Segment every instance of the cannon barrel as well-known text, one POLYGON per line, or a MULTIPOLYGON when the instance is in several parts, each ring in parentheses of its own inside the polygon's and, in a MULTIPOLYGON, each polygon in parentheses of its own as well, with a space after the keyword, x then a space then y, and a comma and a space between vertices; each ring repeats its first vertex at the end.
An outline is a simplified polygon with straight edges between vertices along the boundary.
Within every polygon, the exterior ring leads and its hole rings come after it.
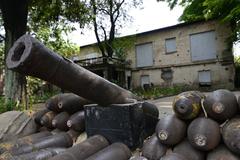
POLYGON ((42 149, 38 151, 36 151, 29 153, 24 154, 16 156, 12 155, 12 154, 7 152, 1 155, 0 158, 0 159, 9 160, 45 160, 52 157, 65 151, 67 149, 65 148, 45 148, 47 149, 42 149))
POLYGON ((41 119, 44 115, 45 114, 48 112, 49 112, 49 110, 45 108, 37 112, 33 115, 33 118, 36 124, 37 123, 39 125, 41 125, 41 119))
POLYGON ((6 142, 0 143, 0 154, 4 153, 2 152, 10 151, 15 148, 18 147, 25 146, 23 145, 28 145, 34 143, 40 139, 40 138, 47 137, 52 135, 52 133, 48 131, 44 131, 42 132, 37 133, 27 136, 26 136, 15 141, 6 142))
POLYGON ((206 160, 239 160, 239 156, 237 155, 236 155, 230 151, 228 149, 225 145, 222 145, 218 146, 218 147, 207 154, 206 160))
POLYGON ((69 128, 79 132, 83 132, 85 129, 85 120, 84 111, 80 111, 75 113, 69 118, 68 122, 67 120, 67 125, 69 128))
POLYGON ((64 152, 61 154, 55 156, 49 159, 50 160, 77 160, 77 159, 81 160, 85 159, 90 156, 108 146, 109 144, 109 143, 104 137, 99 135, 95 135, 78 144, 68 149, 64 152))
POLYGON ((57 104, 58 108, 62 110, 70 113, 74 113, 76 112, 84 109, 83 106, 89 104, 93 103, 92 102, 77 95, 72 93, 66 93, 62 94, 56 95, 59 96, 57 104))
POLYGON ((240 118, 238 117, 236 117, 232 119, 224 125, 222 132, 222 136, 225 144, 229 150, 236 154, 240 155, 240 132, 239 128, 240 124, 240 118))
POLYGON ((177 115, 168 115, 159 121, 156 127, 156 133, 160 142, 163 144, 171 146, 173 146, 180 142, 182 140, 183 140, 186 134, 187 126, 185 122, 180 119, 175 116, 177 115))
POLYGON ((199 150, 205 151, 209 151, 217 147, 220 142, 221 137, 220 132, 220 128, 218 123, 213 120, 209 118, 201 117, 194 119, 190 124, 188 128, 187 135, 189 141, 192 146, 199 150))
POLYGON ((70 116, 67 112, 62 112, 58 114, 53 118, 52 122, 52 126, 55 128, 59 129, 63 131, 68 131, 69 129, 67 125, 67 122, 70 116))
POLYGON ((228 90, 222 89, 220 89, 213 92, 209 95, 206 98, 203 103, 205 109, 209 117, 219 122, 223 122, 234 117, 237 114, 238 110, 238 104, 237 99, 234 93, 233 93, 228 90))
POLYGON ((148 159, 149 160, 158 160, 163 156, 166 154, 167 150, 168 149, 166 145, 160 143, 155 133, 154 135, 152 135, 148 140, 147 139, 143 145, 142 151, 142 155, 148 159))
POLYGON ((52 121, 57 114, 58 113, 52 112, 54 111, 50 111, 48 112, 41 117, 40 123, 41 125, 46 127, 50 129, 53 129, 52 122, 52 121))
POLYGON ((121 143, 117 142, 119 143, 114 143, 107 147, 99 151, 86 159, 87 160, 111 160, 115 159, 120 160, 129 160, 129 159, 131 156, 131 152, 127 146, 125 144, 121 143))
POLYGON ((159 160, 185 160, 188 159, 183 156, 183 155, 176 153, 171 153, 167 155, 166 155, 159 160))
POLYGON ((183 141, 175 146, 173 150, 174 153, 180 154, 187 158, 187 159, 194 160, 205 160, 205 152, 203 152, 194 148, 189 142, 187 139, 183 141))
POLYGON ((67 148, 72 146, 73 145, 73 141, 71 136, 67 133, 63 132, 58 134, 46 137, 44 137, 40 139, 32 144, 26 145, 19 147, 14 148, 10 151, 8 152, 11 153, 13 155, 18 155, 32 152, 38 150, 46 148, 58 147, 63 148, 67 148))
POLYGON ((14 44, 10 50, 8 54, 6 62, 8 68, 23 74, 33 76, 42 79, 74 93, 80 96, 102 105, 105 106, 111 104, 117 104, 128 103, 132 101, 131 99, 137 98, 132 93, 116 85, 93 73, 89 71, 67 59, 55 53, 47 48, 41 43, 37 40, 29 35, 22 35, 14 44))

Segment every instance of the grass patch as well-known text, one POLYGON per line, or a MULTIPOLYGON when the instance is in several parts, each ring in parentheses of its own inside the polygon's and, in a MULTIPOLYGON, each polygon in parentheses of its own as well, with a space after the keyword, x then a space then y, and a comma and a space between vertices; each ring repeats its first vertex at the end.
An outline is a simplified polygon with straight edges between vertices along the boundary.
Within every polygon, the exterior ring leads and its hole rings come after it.
POLYGON ((0 113, 4 113, 5 112, 14 110, 16 106, 16 103, 14 101, 10 101, 10 100, 6 102, 5 98, 2 96, 0 96, 0 113))
POLYGON ((45 92, 42 94, 35 94, 31 96, 30 97, 30 104, 43 103, 44 103, 51 97, 59 93, 60 92, 55 91, 57 92, 45 92))
POLYGON ((175 85, 177 86, 168 87, 154 86, 146 90, 145 90, 141 87, 134 89, 133 92, 134 93, 138 96, 144 99, 154 99, 159 98, 165 96, 169 96, 176 95, 182 92, 186 91, 191 90, 189 86, 183 85, 175 85))

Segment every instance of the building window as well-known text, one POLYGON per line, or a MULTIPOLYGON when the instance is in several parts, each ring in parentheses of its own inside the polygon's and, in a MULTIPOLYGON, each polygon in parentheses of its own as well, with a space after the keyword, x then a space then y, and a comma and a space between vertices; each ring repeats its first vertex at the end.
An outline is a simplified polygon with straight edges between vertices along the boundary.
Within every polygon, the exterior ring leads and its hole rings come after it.
POLYGON ((190 46, 192 61, 196 61, 211 60, 216 59, 217 54, 216 43, 216 38, 215 31, 208 31, 210 32, 206 32, 194 34, 190 35, 190 46))
POLYGON ((153 47, 152 43, 145 43, 147 44, 136 45, 136 66, 139 67, 144 67, 153 66, 153 47))
POLYGON ((171 39, 167 39, 166 38, 165 43, 166 54, 168 54, 172 53, 177 52, 176 43, 176 38, 169 38, 171 39))
POLYGON ((202 86, 207 86, 211 85, 211 71, 209 70, 201 70, 203 71, 198 71, 198 75, 199 85, 202 86))
POLYGON ((150 79, 149 75, 142 75, 141 77, 140 84, 141 82, 141 87, 145 88, 150 86, 150 79))

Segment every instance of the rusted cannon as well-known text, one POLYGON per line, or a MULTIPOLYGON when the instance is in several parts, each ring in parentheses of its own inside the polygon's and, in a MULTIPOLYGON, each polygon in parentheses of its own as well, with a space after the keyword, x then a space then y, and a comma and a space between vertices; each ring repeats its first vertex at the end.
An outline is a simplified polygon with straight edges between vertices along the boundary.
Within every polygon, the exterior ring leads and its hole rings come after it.
POLYGON ((152 135, 155 131, 156 124, 157 124, 159 120, 158 116, 159 118, 159 111, 157 107, 157 106, 152 103, 147 102, 143 102, 142 105, 143 112, 145 121, 145 127, 144 127, 148 135, 152 135))
POLYGON ((54 111, 55 112, 60 112, 65 111, 69 113, 74 113, 80 110, 83 110, 83 107, 84 105, 92 103, 92 102, 77 95, 72 93, 62 93, 54 96, 47 100, 46 105, 46 107, 50 110, 54 111))
POLYGON ((87 160, 115 160, 113 159, 122 160, 128 160, 131 156, 131 152, 127 146, 125 144, 121 143, 113 143, 113 144, 105 148, 94 154, 86 159, 87 160))
POLYGON ((51 136, 52 134, 52 133, 48 131, 45 131, 41 132, 27 136, 19 139, 15 141, 6 142, 0 143, 0 154, 4 153, 2 152, 10 151, 15 148, 34 143, 41 138, 51 136))
POLYGON ((240 159, 239 156, 236 155, 228 150, 225 145, 221 145, 219 146, 215 149, 212 151, 208 153, 206 160, 238 160, 240 159))
POLYGON ((53 118, 52 123, 53 128, 55 128, 59 129, 63 131, 68 131, 69 129, 67 125, 67 122, 70 116, 67 112, 62 112, 58 114, 53 118))
POLYGON ((183 155, 176 153, 173 153, 166 155, 159 160, 186 160, 188 159, 183 156, 183 155))
POLYGON ((188 120, 197 117, 201 110, 201 100, 204 99, 205 96, 200 92, 196 91, 187 91, 189 92, 184 92, 176 96, 173 101, 173 109, 175 113, 180 119, 184 119, 188 120))
POLYGON ((54 96, 53 96, 48 99, 45 103, 45 107, 51 111, 56 112, 58 113, 64 111, 58 107, 58 103, 59 99, 61 96, 58 96, 63 94, 59 94, 54 96))
POLYGON ((78 95, 101 105, 106 106, 110 104, 119 104, 132 102, 131 98, 132 99, 137 98, 132 93, 116 85, 93 73, 83 68, 69 60, 60 56, 47 48, 41 43, 37 40, 29 35, 24 35, 18 39, 10 50, 7 57, 6 61, 8 68, 23 74, 32 76, 40 78, 78 95))
POLYGON ((52 135, 53 134, 54 135, 62 132, 65 132, 61 130, 56 128, 57 129, 51 130, 52 135))
POLYGON ((24 154, 16 156, 14 156, 9 153, 5 153, 0 156, 0 159, 9 160, 47 160, 47 159, 52 157, 65 151, 67 149, 63 148, 45 148, 47 149, 42 149, 38 151, 36 151, 29 153, 24 154))
POLYGON ((181 154, 185 157, 190 160, 205 160, 205 152, 203 152, 194 148, 188 141, 189 140, 185 140, 183 141, 174 147, 173 152, 176 153, 181 154))
POLYGON ((39 125, 41 125, 41 119, 45 113, 46 114, 48 111, 49 113, 49 110, 45 108, 46 109, 43 109, 37 112, 33 115, 33 118, 36 124, 37 123, 39 125))
POLYGON ((76 142, 80 134, 80 132, 70 129, 71 130, 67 131, 68 135, 72 138, 73 142, 76 142))
POLYGON ((159 121, 156 127, 156 133, 158 138, 161 143, 172 146, 177 144, 178 143, 182 140, 183 140, 186 134, 187 127, 185 122, 180 119, 175 116, 177 115, 168 115, 159 121))
POLYGON ((190 124, 188 128, 187 134, 189 142, 197 149, 204 151, 208 151, 213 149, 219 145, 221 137, 220 132, 220 128, 218 123, 211 119, 203 117, 201 117, 193 120, 190 124))
POLYGON ((238 111, 238 105, 236 96, 231 92, 227 90, 220 89, 213 92, 209 95, 208 95, 204 101, 204 107, 209 117, 217 121, 223 122, 227 120, 228 119, 230 119, 236 115, 238 111))
POLYGON ((90 156, 104 148, 108 146, 109 144, 109 143, 104 137, 99 135, 95 135, 76 145, 68 149, 63 153, 55 156, 49 159, 50 160, 70 160, 77 159, 81 160, 85 159, 90 156))
POLYGON ((42 116, 41 120, 40 121, 41 125, 51 129, 53 129, 52 122, 52 121, 57 114, 58 113, 52 112, 54 111, 50 111, 48 112, 42 116))
POLYGON ((77 112, 71 116, 67 122, 67 125, 69 128, 79 132, 83 132, 85 129, 85 124, 84 111, 80 111, 78 112, 77 112))
POLYGON ((31 144, 27 145, 26 145, 19 147, 18 146, 14 148, 10 151, 8 152, 11 153, 13 155, 18 155, 32 152, 38 150, 46 148, 56 147, 65 148, 71 147, 73 145, 73 141, 71 137, 68 133, 63 132, 58 134, 46 137, 44 137, 31 144))
POLYGON ((90 102, 90 101, 79 96, 72 93, 66 93, 59 95, 60 97, 58 100, 58 108, 62 110, 70 113, 74 113, 78 111, 83 110, 83 106, 87 104, 91 104, 93 102, 90 102))
POLYGON ((142 151, 142 155, 145 157, 149 160, 159 160, 160 158, 166 154, 167 150, 167 146, 160 143, 155 133, 154 135, 152 135, 148 140, 147 139, 143 145, 142 151))
POLYGON ((239 130, 240 124, 240 117, 237 117, 230 120, 230 121, 225 124, 223 128, 222 135, 224 142, 228 148, 228 149, 237 154, 240 155, 240 128, 239 130))

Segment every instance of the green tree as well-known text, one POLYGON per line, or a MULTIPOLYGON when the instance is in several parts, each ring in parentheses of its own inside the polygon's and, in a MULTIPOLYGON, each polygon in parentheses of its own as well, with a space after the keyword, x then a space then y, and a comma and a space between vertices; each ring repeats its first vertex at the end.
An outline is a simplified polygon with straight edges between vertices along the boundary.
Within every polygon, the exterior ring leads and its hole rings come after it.
MULTIPOLYGON (((4 57, 6 57, 9 50, 13 44, 15 40, 27 32, 34 33, 38 33, 43 30, 47 28, 49 34, 48 38, 48 42, 52 42, 52 46, 58 46, 57 50, 62 50, 59 46, 68 45, 69 41, 64 44, 53 44, 54 40, 61 43, 61 34, 63 31, 67 33, 71 29, 75 29, 68 26, 73 25, 70 23, 78 22, 82 28, 88 20, 88 11, 85 5, 85 1, 73 0, 70 1, 66 0, 51 0, 53 1, 43 0, 40 1, 36 0, 25 0, 21 1, 7 0, 1 0, 0 3, 1 16, 5 31, 5 44, 4 57)), ((19 102, 23 102, 25 106, 27 105, 26 86, 26 77, 15 72, 9 70, 5 67, 5 96, 7 100, 19 102)), ((44 38, 39 35, 38 38, 44 38)))
MULTIPOLYGON (((120 48, 117 48, 116 45, 117 43, 114 42, 116 38, 117 32, 120 28, 124 26, 124 22, 130 20, 130 16, 128 14, 128 10, 133 7, 137 7, 141 5, 142 1, 143 0, 134 0, 130 1, 122 0, 90 0, 90 9, 92 12, 92 21, 94 29, 94 31, 98 46, 104 59, 104 63, 107 63, 106 58, 112 57, 114 53, 114 52, 119 51, 120 48)), ((106 78, 110 80, 112 80, 112 75, 111 68, 108 68, 106 78)))
POLYGON ((239 35, 240 29, 240 1, 238 0, 156 0, 159 1, 164 1, 168 2, 171 9, 175 7, 177 5, 181 5, 185 8, 183 13, 179 19, 188 22, 201 20, 208 19, 218 19, 223 22, 229 22, 232 26, 233 31, 232 40, 235 41, 239 41, 240 39, 240 33, 239 35))
MULTIPOLYGON (((0 3, 1 14, 2 16, 5 32, 5 47, 4 54, 6 59, 6 57, 8 52, 11 47, 16 39, 17 39, 22 35, 26 33, 27 27, 28 4, 27 0, 18 1, 10 0, 1 0, 0 3)), ((5 96, 7 100, 13 100, 19 103, 22 99, 25 103, 26 97, 26 80, 25 76, 7 69, 6 67, 5 70, 5 96)))

